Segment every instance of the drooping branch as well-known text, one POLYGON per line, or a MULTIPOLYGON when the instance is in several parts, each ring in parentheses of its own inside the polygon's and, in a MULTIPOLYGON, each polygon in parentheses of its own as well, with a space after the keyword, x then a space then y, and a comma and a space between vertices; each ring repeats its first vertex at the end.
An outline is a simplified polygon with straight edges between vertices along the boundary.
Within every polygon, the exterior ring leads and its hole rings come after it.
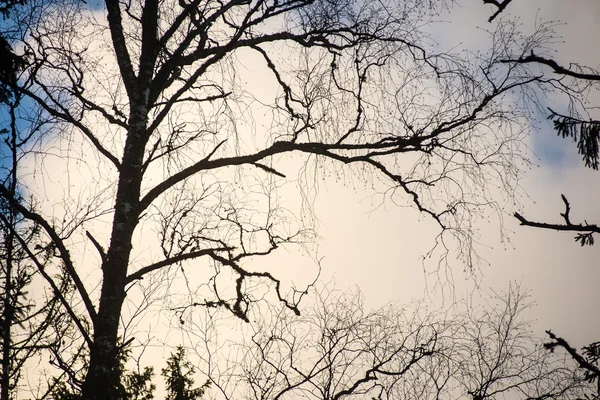
MULTIPOLYGON (((53 98, 50 93, 46 90, 46 94, 50 97, 55 105, 57 105, 60 110, 51 106, 36 94, 30 91, 23 91, 23 93, 34 100, 46 111, 52 116, 71 124, 79 129, 90 141, 95 148, 119 170, 121 166, 119 160, 109 150, 104 147, 96 135, 86 126, 84 124, 73 117, 64 106, 60 105, 60 102, 53 98)), ((110 115, 98 106, 96 107, 89 107, 101 112, 104 115, 110 115)), ((113 118, 108 121, 113 122, 118 121, 113 118)), ((123 122, 118 125, 124 126, 123 122)))
MULTIPOLYGON (((362 163, 371 165, 398 184, 413 198, 420 211, 424 211, 433 217, 444 227, 436 213, 428 209, 419 202, 417 193, 409 188, 406 182, 397 174, 393 173, 381 162, 376 159, 387 155, 419 151, 429 153, 436 148, 441 147, 439 137, 454 130, 459 130, 478 120, 479 114, 485 110, 494 99, 506 92, 516 88, 522 83, 512 83, 499 87, 495 87, 475 104, 471 112, 441 122, 429 132, 407 137, 401 137, 392 135, 374 142, 344 143, 309 142, 301 143, 294 141, 279 141, 264 149, 251 154, 210 159, 222 142, 207 156, 201 160, 175 173, 148 191, 141 200, 139 209, 140 213, 151 205, 153 201, 170 188, 201 171, 212 170, 228 166, 234 166, 248 164, 254 164, 264 159, 278 154, 294 152, 301 152, 319 155, 348 164, 353 163, 362 163)), ((527 79, 526 84, 532 82, 537 78, 527 79)))
MULTIPOLYGON (((325 155, 335 157, 334 151, 339 150, 357 151, 364 150, 374 150, 402 152, 412 150, 418 145, 421 140, 420 138, 408 139, 397 138, 397 141, 367 143, 361 144, 331 144, 319 142, 302 143, 284 142, 277 142, 269 147, 255 153, 246 155, 219 158, 210 160, 210 156, 214 154, 214 151, 196 163, 174 174, 147 192, 140 202, 139 212, 145 210, 153 201, 170 188, 201 171, 211 170, 228 166, 234 166, 248 164, 253 164, 273 155, 296 151, 321 155, 325 155)), ((366 156, 356 156, 363 160, 366 156)))
MULTIPOLYGON (((179 68, 189 66, 200 60, 204 60, 185 80, 180 88, 175 91, 164 104, 163 108, 157 114, 147 130, 153 131, 162 123, 171 110, 174 104, 178 103, 180 98, 190 90, 201 76, 203 76, 210 67, 217 64, 227 55, 240 48, 254 48, 262 44, 276 42, 294 42, 304 47, 320 47, 341 50, 350 45, 335 45, 325 40, 325 33, 333 36, 343 33, 338 31, 318 32, 309 32, 298 34, 286 31, 246 38, 242 38, 244 32, 249 26, 241 27, 231 39, 225 44, 208 48, 198 48, 189 54, 170 57, 170 61, 162 65, 152 81, 149 100, 149 104, 155 104, 160 96, 172 83, 173 72, 179 68)), ((355 44, 361 42, 358 38, 350 43, 355 44)))
POLYGON ((564 138, 572 138, 577 143, 578 153, 582 156, 585 166, 598 171, 600 164, 600 121, 596 120, 591 120, 585 121, 572 116, 562 115, 549 108, 550 114, 548 119, 552 120, 554 127, 558 134, 564 138))

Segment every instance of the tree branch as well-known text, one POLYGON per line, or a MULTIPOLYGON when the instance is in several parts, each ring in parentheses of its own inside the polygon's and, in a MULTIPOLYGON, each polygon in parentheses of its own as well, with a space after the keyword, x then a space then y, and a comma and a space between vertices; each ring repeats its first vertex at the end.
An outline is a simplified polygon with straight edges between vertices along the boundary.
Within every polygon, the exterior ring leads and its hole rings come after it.
POLYGON ((254 162, 253 165, 265 171, 276 175, 283 178, 285 178, 287 177, 283 174, 274 169, 275 168, 270 167, 258 162, 254 162))
POLYGON ((97 313, 87 291, 76 270, 69 253, 63 241, 53 227, 40 215, 27 209, 14 199, 4 185, 0 185, 0 195, 7 199, 12 206, 26 218, 35 222, 42 226, 58 250, 65 267, 83 301, 85 306, 92 321, 95 321, 97 313))
POLYGON ((140 202, 139 213, 144 210, 160 195, 173 186, 200 171, 246 164, 253 164, 267 157, 283 153, 297 151, 330 157, 347 163, 353 161, 366 161, 371 157, 392 153, 398 153, 418 149, 420 142, 429 137, 413 137, 407 139, 395 137, 393 141, 381 141, 370 143, 332 144, 319 142, 297 143, 284 141, 275 143, 269 147, 252 154, 228 157, 211 160, 208 158, 214 154, 214 150, 207 156, 195 163, 170 176, 147 192, 140 202), (372 153, 360 156, 341 156, 334 151, 360 151, 369 149, 372 153), (385 152, 375 152, 375 150, 385 150, 385 152))
POLYGON ((30 249, 27 243, 8 221, 4 215, 0 213, 0 218, 5 225, 13 234, 19 242, 21 246, 27 254, 45 280, 48 282, 51 287, 53 292, 65 309, 79 330, 90 350, 92 347, 93 343, 87 331, 80 320, 75 313, 70 304, 64 297, 62 292, 58 287, 50 275, 45 271, 45 267, 30 249))
POLYGON ((136 96, 136 79, 123 31, 122 16, 121 17, 120 2, 117 0, 106 0, 105 2, 107 10, 107 17, 116 58, 126 91, 130 99, 134 99, 136 96))
POLYGON ((554 347, 559 346, 563 347, 579 365, 580 367, 589 371, 595 375, 600 379, 600 369, 596 366, 590 363, 582 356, 577 352, 577 350, 570 346, 568 342, 562 338, 558 337, 549 330, 546 330, 546 333, 556 342, 545 343, 544 346, 551 351, 553 351, 554 347))
POLYGON ((580 241, 582 246, 586 245, 593 245, 594 241, 592 235, 595 233, 600 233, 600 227, 595 224, 573 224, 570 220, 570 211, 571 209, 570 204, 565 196, 561 195, 562 199, 565 204, 565 212, 560 214, 566 222, 563 224, 558 224, 530 221, 517 212, 515 212, 514 217, 519 221, 521 225, 552 230, 563 231, 582 232, 575 237, 575 241, 580 241))
MULTIPOLYGON (((121 166, 119 160, 109 151, 104 147, 98 138, 94 135, 90 129, 74 118, 69 114, 67 110, 63 107, 52 97, 52 101, 57 104, 62 108, 62 112, 50 106, 41 98, 31 91, 23 91, 23 93, 34 100, 45 110, 51 115, 75 126, 86 136, 97 150, 104 156, 119 170, 121 166)), ((100 107, 91 107, 91 109, 98 111, 110 121, 108 122, 113 122, 117 120, 113 118, 112 119, 108 118, 109 114, 100 107)), ((42 86, 42 83, 37 82, 42 86)))
POLYGON ((487 21, 491 23, 498 15, 504 11, 504 10, 512 0, 502 0, 504 1, 500 2, 497 0, 483 0, 484 5, 485 4, 490 4, 498 8, 497 9, 496 11, 487 21))
POLYGON ((514 62, 523 64, 530 63, 535 63, 542 64, 551 67, 555 73, 564 75, 579 79, 593 81, 600 81, 600 73, 586 73, 574 71, 570 69, 564 67, 560 65, 554 60, 535 55, 532 51, 529 56, 524 57, 514 60, 503 60, 500 62, 507 63, 514 63, 514 62))
POLYGON ((102 263, 106 262, 106 257, 107 259, 106 253, 104 249, 96 239, 92 236, 90 232, 86 230, 86 235, 90 240, 96 248, 99 253, 100 254, 102 263))
POLYGON ((135 280, 142 279, 146 274, 164 267, 172 265, 182 261, 198 258, 205 255, 210 255, 214 258, 216 257, 215 254, 216 251, 230 251, 235 249, 231 247, 222 247, 224 248, 207 249, 201 250, 175 256, 152 264, 141 268, 128 276, 125 281, 129 283, 135 280))

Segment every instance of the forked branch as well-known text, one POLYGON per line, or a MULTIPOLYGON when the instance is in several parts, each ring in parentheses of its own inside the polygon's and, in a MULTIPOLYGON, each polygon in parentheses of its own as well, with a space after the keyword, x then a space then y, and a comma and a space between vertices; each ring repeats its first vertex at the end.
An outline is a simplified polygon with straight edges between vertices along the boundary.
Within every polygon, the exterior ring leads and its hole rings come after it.
POLYGON ((517 212, 514 215, 519 221, 521 225, 538 228, 562 231, 580 232, 575 236, 575 240, 581 243, 582 246, 587 245, 594 245, 593 233, 600 233, 600 227, 595 224, 588 224, 586 221, 585 224, 573 224, 570 219, 570 214, 571 208, 569 202, 565 196, 561 195, 562 199, 565 204, 565 212, 560 214, 566 222, 563 224, 558 224, 530 221, 517 212))
POLYGON ((488 22, 492 22, 499 14, 503 12, 506 7, 513 1, 511 0, 505 0, 501 1, 495 0, 483 0, 484 5, 485 4, 490 4, 496 7, 497 7, 497 9, 494 13, 488 20, 488 22))

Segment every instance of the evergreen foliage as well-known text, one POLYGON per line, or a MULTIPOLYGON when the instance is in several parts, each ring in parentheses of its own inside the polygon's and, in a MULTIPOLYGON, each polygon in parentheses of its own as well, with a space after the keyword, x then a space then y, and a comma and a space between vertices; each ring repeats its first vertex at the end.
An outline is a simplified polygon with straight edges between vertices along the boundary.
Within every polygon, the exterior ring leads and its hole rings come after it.
MULTIPOLYGON (((16 80, 17 73, 24 67, 25 63, 24 57, 15 54, 9 42, 4 35, 5 34, 0 33, 0 101, 4 102, 12 97, 12 88, 16 80)), ((14 6, 24 4, 24 0, 0 0, 0 12, 3 18, 7 18, 11 10, 14 6)))
POLYGON ((206 381, 203 385, 197 388, 193 388, 194 382, 193 376, 195 372, 195 368, 185 357, 185 350, 182 346, 178 346, 175 352, 173 352, 167 361, 167 367, 162 370, 162 374, 165 379, 167 386, 167 393, 166 400, 194 400, 202 398, 205 392, 210 386, 210 381, 206 381))
MULTIPOLYGON (((166 395, 165 400, 200 400, 210 386, 209 380, 198 388, 193 387, 195 383, 194 377, 195 369, 191 362, 186 358, 185 349, 179 345, 167 360, 167 366, 161 370, 166 386, 166 395)), ((152 381, 154 377, 154 367, 146 367, 141 371, 127 371, 125 365, 130 356, 130 349, 125 349, 119 353, 118 360, 115 364, 112 376, 117 377, 111 386, 110 394, 113 398, 124 400, 153 400, 156 386, 152 381)), ((55 380, 53 384, 52 399, 57 400, 80 400, 84 397, 78 391, 74 390, 75 385, 69 384, 64 381, 55 380)))
POLYGON ((598 170, 600 161, 600 121, 593 120, 585 121, 572 116, 564 116, 550 110, 551 113, 549 117, 553 122, 555 130, 564 138, 572 138, 577 143, 578 153, 582 156, 586 167, 596 170, 598 170))

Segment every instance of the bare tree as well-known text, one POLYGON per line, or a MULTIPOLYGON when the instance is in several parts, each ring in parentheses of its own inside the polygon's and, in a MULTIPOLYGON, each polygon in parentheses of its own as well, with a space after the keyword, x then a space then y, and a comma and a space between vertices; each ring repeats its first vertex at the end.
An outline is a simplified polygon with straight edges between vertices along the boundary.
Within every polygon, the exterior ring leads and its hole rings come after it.
MULTIPOLYGON (((254 333, 235 345, 222 368, 206 365, 204 372, 227 399, 239 398, 260 400, 287 398, 322 399, 364 398, 373 399, 454 399, 458 398, 489 399, 507 398, 518 399, 566 399, 579 397, 589 386, 569 360, 546 351, 541 340, 531 333, 529 323, 523 318, 530 305, 525 294, 513 287, 507 294, 490 296, 485 306, 461 303, 451 312, 432 312, 417 304, 406 306, 391 305, 372 311, 366 311, 358 292, 343 293, 323 291, 301 317, 294 318, 287 312, 273 313, 271 317, 253 324, 254 333)), ((217 354, 214 358, 202 358, 218 364, 217 354)))
MULTIPOLYGON (((311 239, 311 226, 298 214, 284 208, 280 189, 298 162, 301 174, 318 178, 332 171, 382 187, 393 201, 407 201, 438 224, 441 234, 435 239, 445 261, 447 249, 456 248, 470 270, 476 266, 474 221, 486 207, 502 218, 502 211, 486 184, 495 179, 510 197, 517 188, 521 164, 527 162, 521 141, 528 131, 519 121, 527 116, 527 107, 506 101, 512 90, 531 90, 542 82, 502 60, 527 54, 543 43, 545 36, 519 37, 514 29, 494 32, 494 45, 486 56, 437 53, 425 30, 444 3, 415 1, 241 0, 122 1, 106 0, 99 11, 82 2, 28 3, 28 11, 13 17, 21 37, 14 37, 29 61, 20 79, 28 83, 20 92, 42 109, 51 126, 39 133, 31 161, 38 175, 27 176, 31 194, 49 207, 37 212, 19 202, 5 185, 0 186, 0 194, 20 215, 41 227, 52 254, 50 269, 66 272, 76 298, 60 300, 90 357, 78 367, 86 373, 81 387, 85 399, 109 399, 113 367, 121 349, 118 343, 124 302, 137 300, 128 294, 143 278, 160 276, 166 283, 179 277, 188 287, 187 306, 223 307, 246 322, 251 305, 263 296, 265 287, 295 313, 306 288, 293 289, 281 281, 277 270, 251 267, 251 261, 311 239), (81 249, 83 244, 96 250, 95 258, 81 249)), ((315 181, 304 179, 297 197, 305 199, 315 181)), ((48 286, 58 287, 49 274, 48 286)))
POLYGON ((578 371, 576 366, 567 359, 548 353, 540 338, 534 334, 525 313, 532 307, 528 294, 518 287, 512 287, 504 294, 494 294, 486 299, 486 304, 478 307, 470 306, 465 310, 465 317, 457 335, 460 358, 456 368, 459 385, 475 400, 506 398, 538 399, 579 398, 588 388, 578 371))
MULTIPOLYGON (((600 164, 600 121, 596 118, 591 117, 588 112, 590 107, 586 107, 578 98, 569 96, 568 109, 561 113, 548 108, 548 119, 552 121, 554 128, 559 136, 566 139, 571 139, 576 143, 578 151, 586 167, 597 171, 600 164)), ((541 80, 548 76, 557 76, 563 83, 557 86, 562 94, 564 87, 579 87, 578 91, 587 95, 593 91, 597 91, 600 80, 600 70, 573 62, 565 66, 548 56, 536 54, 532 51, 519 57, 503 61, 528 68, 536 68, 536 73, 542 71, 541 80)), ((596 399, 600 398, 600 370, 598 366, 600 358, 600 342, 594 342, 583 347, 580 352, 564 339, 547 330, 550 341, 544 344, 545 348, 553 352, 558 348, 563 349, 572 359, 584 374, 584 380, 590 384, 587 390, 580 398, 596 399)), ((589 223, 585 220, 578 223, 571 220, 571 204, 565 195, 561 193, 561 198, 564 204, 564 212, 560 213, 561 222, 534 221, 517 212, 513 215, 523 226, 560 231, 576 232, 574 239, 583 246, 594 244, 594 234, 600 233, 600 227, 595 223, 589 223)), ((492 3, 497 6, 497 10, 491 18, 490 22, 503 11, 506 5, 484 0, 484 3, 492 3)))

